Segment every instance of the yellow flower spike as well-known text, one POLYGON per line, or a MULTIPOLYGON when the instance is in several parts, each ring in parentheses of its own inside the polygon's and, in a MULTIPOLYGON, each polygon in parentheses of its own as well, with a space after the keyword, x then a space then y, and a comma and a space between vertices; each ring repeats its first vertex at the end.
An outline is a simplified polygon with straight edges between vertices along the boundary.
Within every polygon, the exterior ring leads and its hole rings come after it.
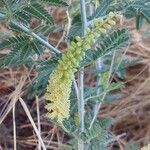
POLYGON ((67 51, 63 54, 62 53, 62 58, 58 61, 58 65, 57 66, 50 76, 49 79, 47 87, 47 91, 45 95, 45 97, 47 101, 47 105, 45 108, 47 109, 48 113, 47 112, 47 117, 51 119, 56 119, 61 125, 63 121, 69 117, 70 105, 70 101, 69 99, 71 91, 72 81, 72 77, 76 69, 79 65, 80 61, 84 58, 86 50, 91 48, 95 39, 99 37, 101 33, 106 33, 108 29, 111 26, 115 24, 116 14, 112 13, 110 13, 107 17, 106 19, 100 19, 102 20, 95 19, 94 21, 93 30, 90 30, 90 28, 87 28, 87 34, 83 37, 82 38, 78 36, 75 38, 76 42, 72 41, 67 51))

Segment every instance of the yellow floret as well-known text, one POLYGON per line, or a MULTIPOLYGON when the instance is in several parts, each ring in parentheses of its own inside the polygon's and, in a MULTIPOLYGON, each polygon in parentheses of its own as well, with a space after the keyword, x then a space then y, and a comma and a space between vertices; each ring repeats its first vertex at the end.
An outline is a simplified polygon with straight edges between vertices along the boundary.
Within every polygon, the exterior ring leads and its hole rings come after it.
POLYGON ((47 109, 48 113, 47 112, 47 117, 51 119, 55 119, 60 123, 62 123, 65 118, 66 120, 69 116, 70 106, 70 102, 69 97, 70 97, 72 81, 72 77, 81 60, 83 59, 85 55, 85 51, 91 47, 95 39, 99 37, 101 33, 105 33, 111 26, 115 24, 114 20, 116 17, 114 16, 116 15, 111 13, 107 16, 109 17, 104 20, 97 20, 97 18, 94 22, 94 28, 93 30, 87 29, 88 31, 85 37, 79 38, 81 37, 76 37, 77 42, 71 42, 71 44, 66 53, 62 54, 62 58, 58 61, 58 65, 50 76, 49 79, 47 87, 47 91, 45 95, 46 101, 47 99, 47 104, 45 108, 47 109))

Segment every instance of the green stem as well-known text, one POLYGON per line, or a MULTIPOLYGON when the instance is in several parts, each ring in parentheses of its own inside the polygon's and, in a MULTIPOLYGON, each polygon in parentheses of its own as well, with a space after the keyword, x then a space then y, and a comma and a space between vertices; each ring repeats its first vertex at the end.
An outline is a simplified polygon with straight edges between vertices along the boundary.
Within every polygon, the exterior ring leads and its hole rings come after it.
POLYGON ((48 48, 52 50, 56 53, 60 53, 60 51, 51 45, 46 41, 39 36, 31 30, 26 27, 23 25, 15 21, 11 21, 11 23, 22 30, 35 38, 44 45, 48 48))
MULTIPOLYGON (((56 53, 60 53, 60 51, 51 45, 46 41, 39 36, 31 30, 26 27, 20 23, 16 21, 10 21, 10 23, 14 25, 23 31, 35 38, 44 45, 48 48, 52 50, 56 53)), ((4 20, 6 16, 4 14, 0 13, 0 20, 4 20)))
POLYGON ((79 112, 80 124, 80 128, 81 132, 84 132, 84 112, 85 114, 84 105, 84 68, 82 68, 79 72, 79 112))
POLYGON ((83 37, 86 33, 87 22, 86 9, 86 5, 85 0, 80 0, 81 9, 81 13, 82 25, 82 31, 83 37))
MULTIPOLYGON (((85 114, 84 105, 84 67, 82 68, 81 69, 79 73, 79 109, 78 107, 79 114, 80 124, 80 128, 81 132, 84 132, 84 112, 85 114)), ((85 0, 80 0, 81 10, 82 27, 82 35, 84 36, 86 33, 87 22, 86 11, 86 5, 85 0)), ((84 150, 84 143, 81 141, 79 141, 78 144, 78 149, 80 150, 84 150)))
POLYGON ((1 13, 0 14, 0 20, 4 20, 5 19, 5 15, 1 13))
MULTIPOLYGON (((91 129, 94 123, 99 112, 99 110, 101 107, 102 103, 104 100, 108 92, 108 90, 107 90, 106 90, 103 95, 101 102, 99 104, 97 103, 95 110, 94 115, 90 124, 89 130, 90 129, 91 129)), ((107 85, 106 89, 108 89, 108 88, 110 85, 109 80, 111 76, 113 66, 115 57, 115 50, 114 52, 111 64, 109 72, 109 77, 108 78, 107 85)))

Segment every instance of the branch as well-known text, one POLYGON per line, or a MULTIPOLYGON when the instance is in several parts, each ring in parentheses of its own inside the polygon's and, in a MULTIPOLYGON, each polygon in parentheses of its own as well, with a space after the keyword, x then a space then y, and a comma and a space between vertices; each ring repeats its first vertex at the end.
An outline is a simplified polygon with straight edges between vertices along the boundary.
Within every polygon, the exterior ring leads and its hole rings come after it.
POLYGON ((82 30, 83 34, 82 32, 83 36, 84 36, 86 32, 87 22, 86 9, 86 5, 85 0, 80 0, 81 9, 81 13, 82 25, 82 30))
MULTIPOLYGON (((80 124, 81 128, 81 132, 84 132, 84 68, 81 68, 81 71, 79 73, 79 95, 80 103, 79 101, 80 105, 80 108, 78 108, 79 110, 80 124)), ((80 0, 81 10, 82 27, 82 32, 83 36, 85 35, 86 31, 87 22, 86 11, 86 5, 85 0, 80 0)))
POLYGON ((60 53, 60 51, 51 45, 46 41, 39 36, 31 30, 30 30, 26 27, 19 23, 15 21, 11 21, 12 24, 18 27, 22 30, 35 38, 44 45, 48 48, 52 50, 56 53, 60 53))
MULTIPOLYGON (((39 36, 31 30, 26 27, 18 22, 16 21, 10 21, 10 23, 12 23, 14 25, 28 34, 34 37, 35 38, 44 45, 48 48, 52 50, 56 53, 60 53, 60 51, 51 45, 46 41, 39 36)), ((6 16, 4 14, 0 13, 0 20, 4 20, 6 16)))
MULTIPOLYGON (((84 106, 84 68, 81 68, 81 71, 79 73, 79 109, 78 107, 79 114, 80 124, 81 132, 84 132, 84 111, 85 113, 84 106)), ((86 5, 85 0, 80 0, 81 10, 82 27, 82 33, 83 31, 82 35, 84 36, 86 33, 87 22, 86 9, 86 5)), ((84 150, 84 143, 80 141, 78 143, 78 149, 80 150, 84 150)))
POLYGON ((5 19, 5 15, 1 13, 0 14, 0 20, 4 20, 5 19))

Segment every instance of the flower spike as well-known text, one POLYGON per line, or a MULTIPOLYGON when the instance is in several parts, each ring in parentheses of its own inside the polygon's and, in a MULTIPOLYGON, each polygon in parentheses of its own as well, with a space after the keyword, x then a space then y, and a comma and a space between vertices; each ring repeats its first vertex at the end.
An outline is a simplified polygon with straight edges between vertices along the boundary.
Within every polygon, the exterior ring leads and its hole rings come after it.
POLYGON ((62 123, 64 119, 65 119, 69 118, 70 106, 70 102, 69 97, 70 97, 72 81, 72 77, 74 73, 79 66, 80 61, 84 58, 86 50, 90 48, 93 44, 93 41, 99 37, 102 33, 106 33, 108 29, 110 29, 112 25, 115 25, 115 21, 117 17, 116 18, 117 14, 111 13, 105 18, 107 19, 101 20, 95 19, 94 22, 94 26, 92 30, 91 31, 88 27, 86 31, 87 31, 86 36, 82 37, 77 36, 76 38, 76 42, 72 41, 69 47, 66 52, 62 55, 62 57, 57 66, 50 76, 49 79, 47 87, 47 91, 45 95, 47 102, 46 108, 48 112, 47 115, 48 118, 57 120, 57 122, 62 123))

